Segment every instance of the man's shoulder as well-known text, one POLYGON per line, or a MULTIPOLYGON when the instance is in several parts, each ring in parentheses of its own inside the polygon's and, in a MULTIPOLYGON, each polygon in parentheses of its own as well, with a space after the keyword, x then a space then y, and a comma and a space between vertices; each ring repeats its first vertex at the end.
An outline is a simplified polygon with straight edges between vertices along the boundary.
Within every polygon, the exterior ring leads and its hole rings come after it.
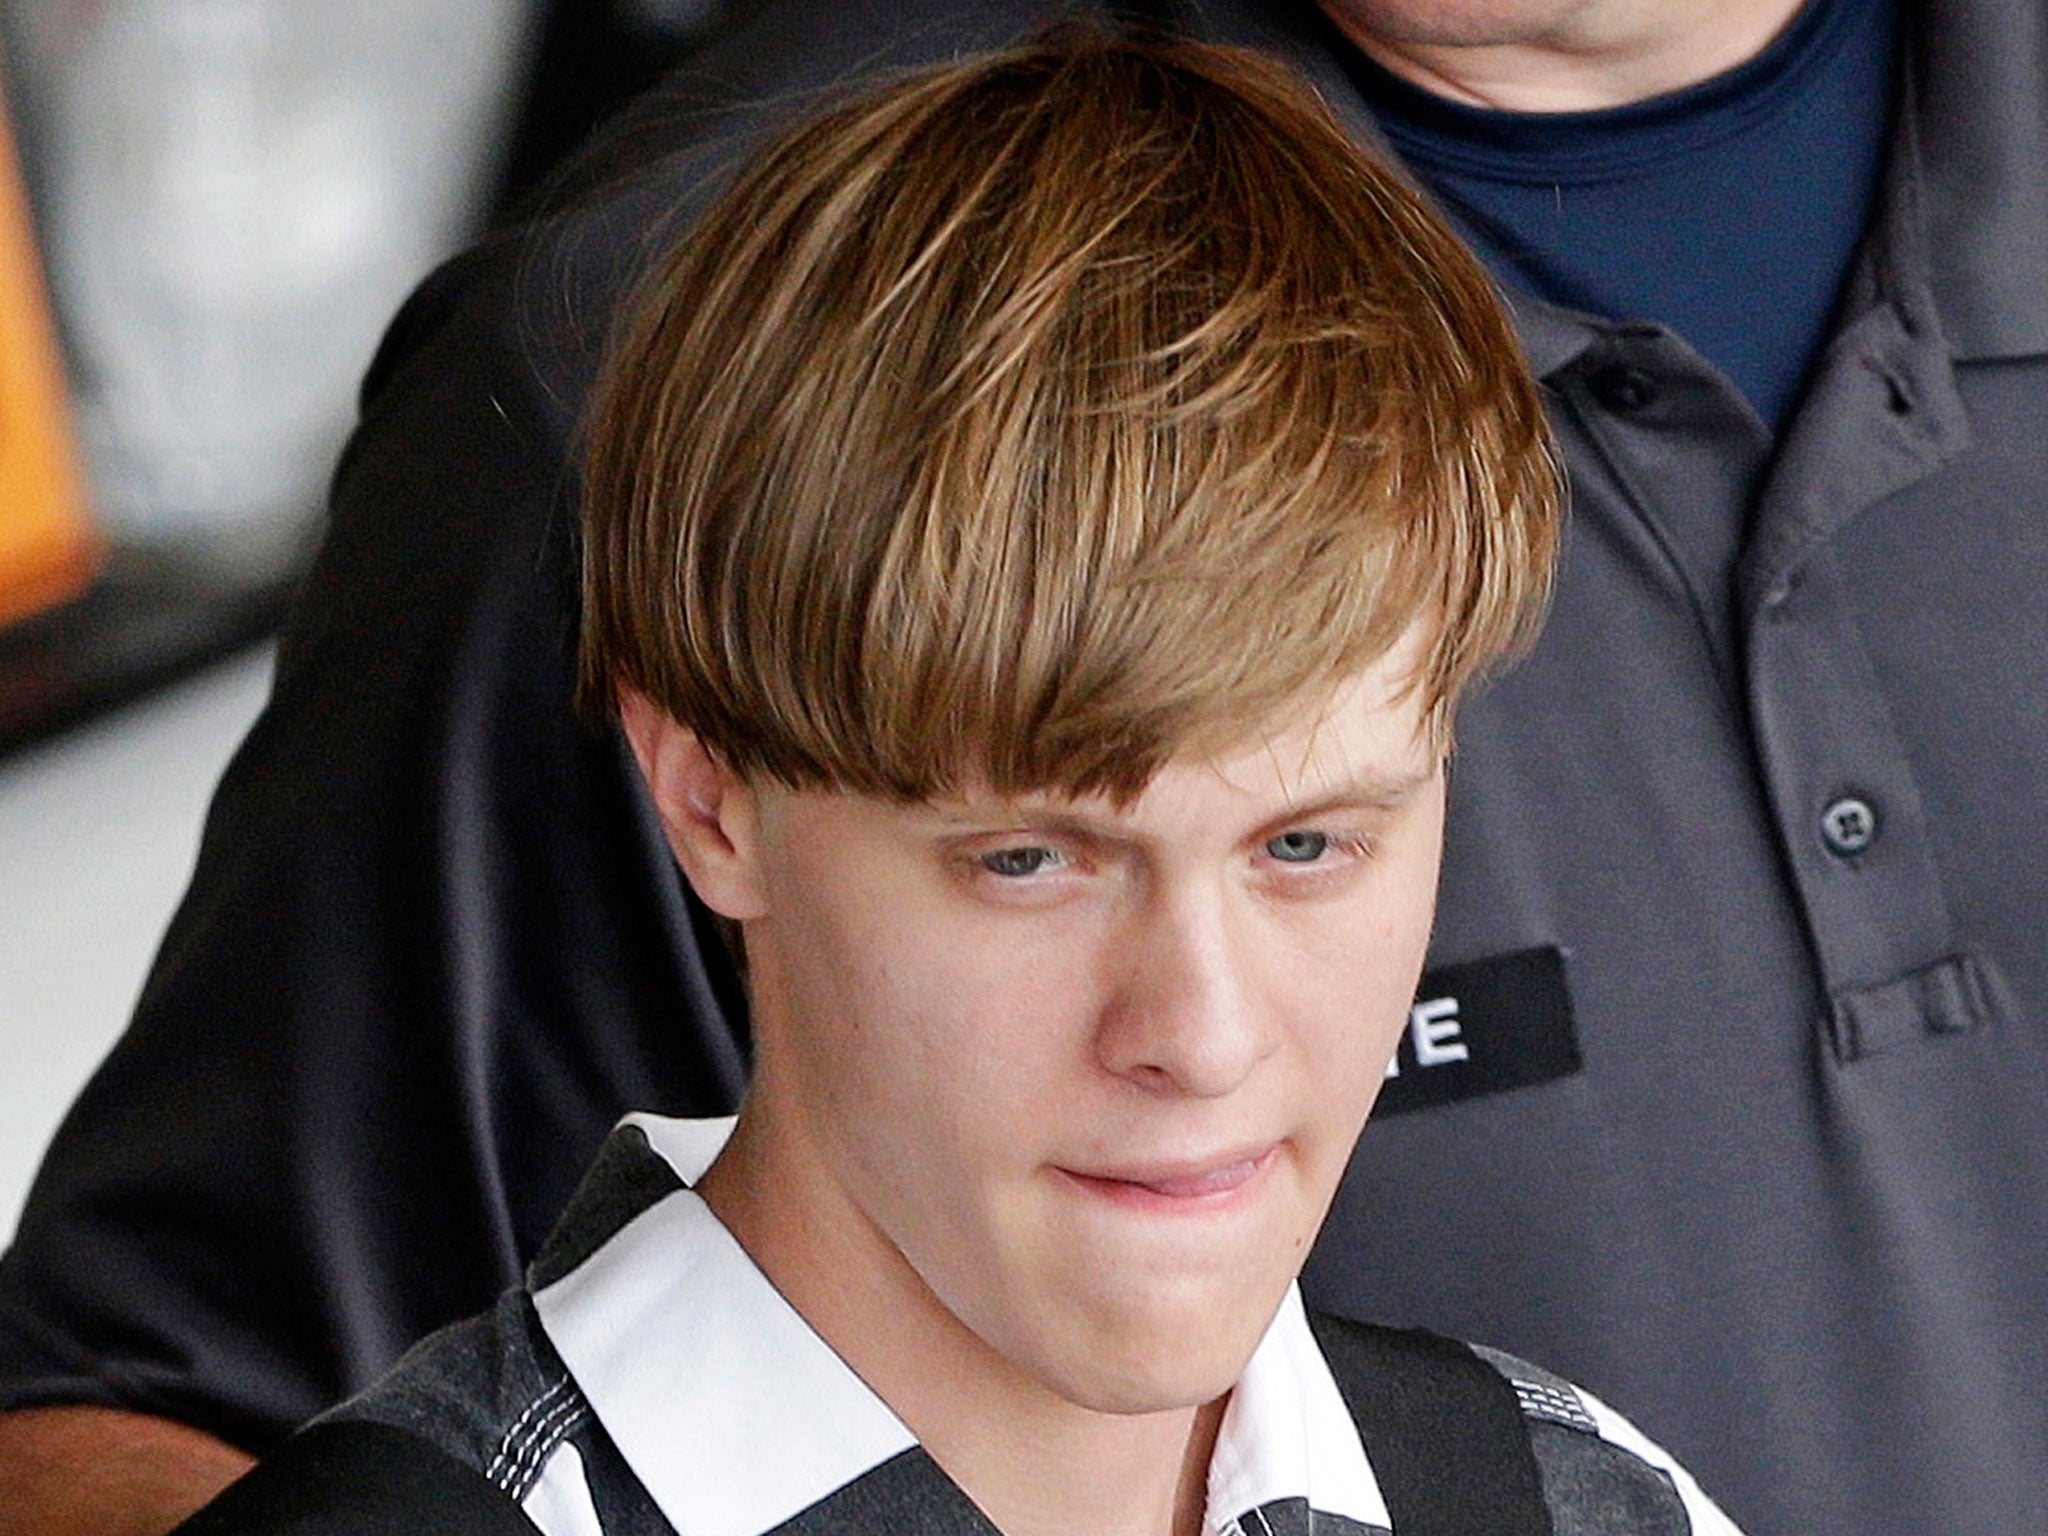
POLYGON ((1621 1415, 1584 1388, 1523 1359, 1475 1344, 1473 1355, 1490 1366, 1513 1389, 1558 1531, 1626 1532, 1643 1536, 1680 1536, 1689 1532, 1709 1536, 1735 1536, 1736 1528, 1678 1461, 1621 1415))
POLYGON ((591 1410, 549 1344, 524 1289, 508 1292, 490 1311, 438 1331, 414 1346, 380 1382, 316 1422, 380 1424, 418 1436, 517 1500, 552 1450, 586 1423, 591 1410))
POLYGON ((523 1511, 558 1450, 592 1423, 590 1407, 548 1344, 525 1291, 512 1291, 488 1312, 441 1330, 416 1345, 377 1385, 314 1421, 178 1532, 178 1536, 362 1536, 407 1527, 432 1510, 435 1529, 481 1536, 529 1536, 535 1527, 523 1511))
POLYGON ((393 1530, 416 1529, 430 1510, 433 1530, 457 1536, 534 1536, 536 1526, 497 1489, 420 1436, 376 1422, 342 1420, 311 1425, 182 1526, 172 1536, 380 1536, 393 1530))
POLYGON ((1553 1531, 1619 1536, 1737 1536, 1736 1528, 1675 1459, 1592 1393, 1541 1367, 1487 1346, 1469 1345, 1425 1331, 1385 1328, 1317 1314, 1313 1326, 1340 1390, 1357 1419, 1376 1473, 1384 1482, 1405 1476, 1462 1484, 1476 1474, 1501 1485, 1486 1498, 1507 1498, 1531 1466, 1553 1531), (1415 1416, 1418 1407, 1436 1412, 1440 1427, 1428 1433, 1412 1456, 1385 1442, 1391 1425, 1415 1416), (1485 1466, 1445 1465, 1470 1456, 1484 1460, 1485 1466), (1404 1458, 1422 1462, 1420 1468, 1403 1468, 1404 1458))

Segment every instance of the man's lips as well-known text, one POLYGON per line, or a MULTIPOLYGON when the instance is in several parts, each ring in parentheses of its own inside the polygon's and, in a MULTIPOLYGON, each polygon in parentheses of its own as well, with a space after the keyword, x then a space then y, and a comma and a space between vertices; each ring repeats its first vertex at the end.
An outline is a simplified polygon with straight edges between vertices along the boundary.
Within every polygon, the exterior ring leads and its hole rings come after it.
POLYGON ((1058 1171, 1089 1192, 1122 1204, 1152 1209, 1206 1209, 1234 1202, 1234 1198, 1259 1184, 1278 1158, 1278 1142, 1252 1149, 1194 1161, 1088 1170, 1062 1168, 1058 1171))

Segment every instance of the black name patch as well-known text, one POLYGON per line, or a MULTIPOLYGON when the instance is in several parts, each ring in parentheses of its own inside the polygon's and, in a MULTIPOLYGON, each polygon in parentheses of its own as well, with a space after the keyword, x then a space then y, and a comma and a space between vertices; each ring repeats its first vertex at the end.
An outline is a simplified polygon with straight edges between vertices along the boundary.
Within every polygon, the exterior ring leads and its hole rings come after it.
POLYGON ((1435 969, 1425 974, 1373 1113, 1383 1116, 1552 1081, 1583 1070, 1561 949, 1547 946, 1435 969))

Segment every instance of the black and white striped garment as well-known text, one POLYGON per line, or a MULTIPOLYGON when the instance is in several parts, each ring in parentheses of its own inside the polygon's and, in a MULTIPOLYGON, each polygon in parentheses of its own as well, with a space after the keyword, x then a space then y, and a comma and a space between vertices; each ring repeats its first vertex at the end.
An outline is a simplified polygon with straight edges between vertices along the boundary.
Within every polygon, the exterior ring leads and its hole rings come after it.
MULTIPOLYGON (((906 1428, 787 1303, 690 1187, 722 1145, 731 1121, 680 1121, 635 1114, 620 1124, 521 1291, 508 1294, 492 1312, 425 1340, 380 1384, 327 1417, 387 1423, 423 1437, 482 1473, 548 1536, 848 1536, 880 1532, 996 1536, 995 1528, 906 1428)), ((1397 1536, 1365 1447, 1292 1289, 1233 1392, 1209 1467, 1207 1536, 1397 1536)), ((1669 1457, 1586 1392, 1504 1355, 1479 1353, 1516 1388, 1558 1536, 1737 1536, 1735 1528, 1669 1457)))

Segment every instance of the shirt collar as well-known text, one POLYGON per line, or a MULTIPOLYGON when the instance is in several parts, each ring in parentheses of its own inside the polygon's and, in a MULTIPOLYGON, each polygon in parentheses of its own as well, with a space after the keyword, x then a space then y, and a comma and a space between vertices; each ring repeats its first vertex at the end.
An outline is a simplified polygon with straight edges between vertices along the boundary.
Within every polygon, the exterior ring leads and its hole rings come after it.
POLYGON ((1366 1527, 1391 1529, 1391 1519, 1352 1417, 1308 1325, 1298 1288, 1292 1285, 1232 1394, 1210 1462, 1205 1536, 1242 1529, 1250 1512, 1277 1502, 1301 1498, 1317 1514, 1341 1516, 1366 1527))
POLYGON ((1906 117, 1924 185, 1918 237, 1925 243, 1929 285, 1955 356, 1984 359, 2048 352, 2048 282, 2041 253, 2048 248, 2048 6, 1987 0, 1924 0, 1913 19, 1906 117))
MULTIPOLYGON (((760 1536, 892 1457, 917 1447, 913 1434, 789 1305, 697 1195, 685 1188, 644 1209, 567 1276, 537 1290, 532 1298, 544 1329, 627 1464, 682 1536, 760 1536)), ((1231 1396, 1210 1465, 1208 1534, 1234 1532, 1253 1510, 1290 1498, 1369 1527, 1390 1527, 1386 1507, 1355 1426, 1308 1326, 1298 1292, 1292 1285, 1231 1396)), ((731 1131, 731 1120, 685 1121, 633 1114, 621 1125, 637 1128, 686 1184, 700 1178, 731 1131)))
MULTIPOLYGON (((698 1196, 681 1189, 641 1211, 579 1267, 532 1297, 543 1328, 629 1467, 682 1536, 759 1536, 916 1442, 908 1430, 784 1300, 698 1196)), ((686 1182, 701 1176, 732 1127, 729 1121, 685 1122, 635 1114, 624 1123, 638 1128, 686 1182)))

